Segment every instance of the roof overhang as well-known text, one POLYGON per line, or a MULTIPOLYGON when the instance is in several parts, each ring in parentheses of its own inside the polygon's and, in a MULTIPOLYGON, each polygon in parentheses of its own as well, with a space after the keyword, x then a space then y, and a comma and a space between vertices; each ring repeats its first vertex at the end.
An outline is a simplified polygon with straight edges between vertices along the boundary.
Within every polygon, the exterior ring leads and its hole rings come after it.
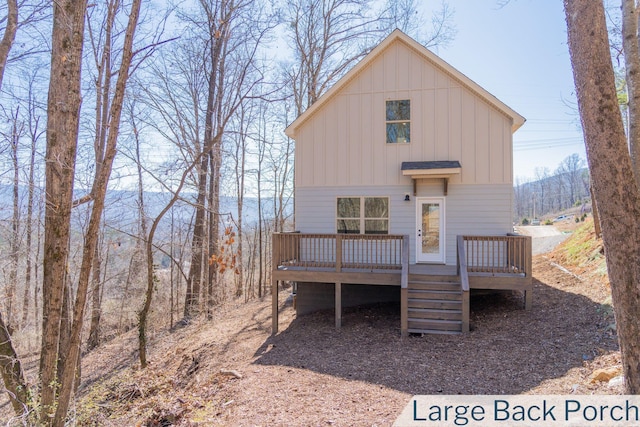
POLYGON ((401 167, 403 176, 409 176, 413 179, 447 178, 452 175, 461 174, 461 165, 459 161, 423 161, 421 162, 403 162, 401 167))
POLYGON ((448 181, 451 176, 461 173, 461 165, 459 161, 421 161, 417 162, 402 162, 401 168, 403 176, 410 176, 413 182, 413 192, 415 197, 417 191, 416 180, 421 179, 443 179, 443 191, 446 196, 448 192, 448 181))

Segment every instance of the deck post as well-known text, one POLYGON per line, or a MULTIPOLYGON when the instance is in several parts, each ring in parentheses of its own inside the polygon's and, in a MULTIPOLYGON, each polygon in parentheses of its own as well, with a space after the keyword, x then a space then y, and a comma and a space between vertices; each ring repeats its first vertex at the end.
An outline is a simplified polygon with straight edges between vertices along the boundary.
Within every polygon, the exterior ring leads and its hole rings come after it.
POLYGON ((408 288, 402 287, 401 288, 401 335, 403 337, 408 337, 408 288))
POLYGON ((404 235, 402 241, 401 263, 402 267, 401 278, 401 292, 400 296, 401 306, 401 336, 404 337, 408 336, 408 292, 409 270, 410 244, 410 239, 408 235, 404 235))
POLYGON ((278 331, 278 280, 273 278, 273 273, 277 271, 281 261, 280 256, 280 245, 284 235, 277 233, 273 233, 272 238, 272 286, 271 293, 272 291, 272 335, 276 335, 278 331))
POLYGON ((272 335, 276 335, 278 332, 278 320, 279 322, 278 315, 279 317, 278 310, 278 280, 272 279, 272 291, 271 289, 272 295, 272 335))
POLYGON ((341 329, 342 313, 342 307, 341 294, 342 294, 341 290, 342 286, 341 282, 336 282, 335 285, 335 325, 336 329, 341 329))
POLYGON ((462 333, 468 333, 470 329, 470 291, 463 291, 462 294, 462 333))
POLYGON ((470 329, 470 289, 468 273, 467 259, 467 255, 464 236, 458 234, 457 239, 457 272, 460 278, 462 297, 462 318, 461 333, 468 333, 470 329))
POLYGON ((530 310, 532 305, 533 284, 532 267, 532 236, 526 236, 524 255, 525 259, 525 272, 526 276, 527 284, 525 292, 525 310, 530 310))

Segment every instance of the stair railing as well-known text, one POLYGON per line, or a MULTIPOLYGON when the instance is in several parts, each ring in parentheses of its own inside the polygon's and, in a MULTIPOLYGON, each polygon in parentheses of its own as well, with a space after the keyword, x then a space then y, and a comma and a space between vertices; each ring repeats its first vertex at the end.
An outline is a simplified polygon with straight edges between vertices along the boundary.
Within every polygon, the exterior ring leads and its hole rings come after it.
POLYGON ((465 247, 464 236, 458 234, 457 239, 457 273, 459 276, 461 281, 462 297, 462 332, 465 333, 469 332, 470 301, 470 294, 469 279, 467 265, 467 260, 465 247))

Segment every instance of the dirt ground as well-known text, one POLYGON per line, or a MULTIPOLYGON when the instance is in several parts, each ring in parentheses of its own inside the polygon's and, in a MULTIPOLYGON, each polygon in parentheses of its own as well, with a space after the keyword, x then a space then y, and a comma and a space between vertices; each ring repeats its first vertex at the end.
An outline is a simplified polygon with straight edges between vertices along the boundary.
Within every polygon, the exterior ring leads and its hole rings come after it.
POLYGON ((383 305, 344 310, 342 330, 336 331, 332 312, 323 312, 296 318, 286 291, 281 292, 280 334, 270 337, 270 300, 259 301, 227 308, 211 322, 195 324, 153 338, 149 367, 143 371, 135 368, 135 334, 115 341, 84 357, 82 397, 75 417, 79 425, 121 426, 128 425, 323 426, 383 426, 392 424, 413 394, 620 394, 621 387, 602 382, 590 383, 590 377, 595 368, 620 366, 607 289, 600 284, 587 282, 553 265, 542 255, 534 258, 534 308, 525 312, 521 295, 509 294, 472 295, 471 333, 464 335, 429 335, 400 338, 399 306, 383 305))
MULTIPOLYGON (((622 386, 590 379, 598 368, 621 368, 608 287, 591 276, 565 270, 551 254, 535 255, 533 309, 525 312, 521 294, 471 294, 471 333, 463 335, 416 335, 401 339, 399 305, 382 305, 345 309, 342 330, 335 330, 332 310, 296 318, 287 289, 280 292, 280 334, 271 337, 271 299, 221 307, 213 320, 196 322, 150 337, 148 368, 139 370, 137 360, 137 338, 134 330, 108 343, 84 357, 80 398, 70 413, 76 426, 390 426, 414 394, 622 394, 622 386)), ((10 408, 3 393, 0 403, 0 420, 8 420, 10 408)), ((34 384, 37 360, 30 361, 27 375, 34 384)))

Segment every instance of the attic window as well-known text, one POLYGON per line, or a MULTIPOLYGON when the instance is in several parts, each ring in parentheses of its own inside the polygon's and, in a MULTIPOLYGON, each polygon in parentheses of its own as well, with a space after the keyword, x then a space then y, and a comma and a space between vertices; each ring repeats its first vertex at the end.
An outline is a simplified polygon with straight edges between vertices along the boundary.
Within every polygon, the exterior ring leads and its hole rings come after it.
POLYGON ((386 143, 410 143, 410 100, 391 100, 386 102, 386 143))

